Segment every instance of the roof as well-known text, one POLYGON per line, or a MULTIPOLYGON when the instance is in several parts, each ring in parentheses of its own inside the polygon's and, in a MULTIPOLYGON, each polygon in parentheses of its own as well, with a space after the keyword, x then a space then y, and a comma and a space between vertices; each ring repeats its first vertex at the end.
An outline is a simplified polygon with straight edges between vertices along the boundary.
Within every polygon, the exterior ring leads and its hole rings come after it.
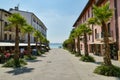
POLYGON ((90 5, 90 3, 91 5, 94 0, 89 0, 88 2, 81 13, 78 18, 75 22, 73 26, 74 27, 75 27, 80 18, 83 16, 87 9, 90 5))
POLYGON ((92 5, 93 1, 97 2, 96 3, 96 5, 98 5, 104 2, 104 1, 108 1, 106 0, 95 0, 97 1, 94 0, 89 0, 88 2, 81 13, 78 18, 75 22, 73 26, 74 28, 76 26, 78 21, 82 18, 84 14, 89 7, 90 6, 92 5))
POLYGON ((13 14, 8 11, 3 9, 0 9, 0 11, 7 12, 5 13, 11 14, 13 14))
POLYGON ((27 13, 34 15, 40 22, 42 26, 46 29, 48 29, 46 27, 40 19, 32 12, 19 10, 11 9, 10 11, 14 10, 15 11, 27 13))

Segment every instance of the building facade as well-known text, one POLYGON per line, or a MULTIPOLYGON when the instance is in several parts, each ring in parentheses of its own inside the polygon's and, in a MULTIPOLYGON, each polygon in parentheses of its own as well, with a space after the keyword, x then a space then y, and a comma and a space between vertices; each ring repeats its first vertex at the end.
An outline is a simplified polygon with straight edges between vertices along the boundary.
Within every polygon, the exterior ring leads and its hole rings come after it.
POLYGON ((0 41, 3 42, 13 42, 15 37, 14 30, 12 29, 7 29, 6 31, 5 27, 7 27, 8 23, 9 23, 7 19, 11 14, 11 13, 3 9, 0 9, 0 41))
MULTIPOLYGON (((10 8, 9 12, 10 11, 12 13, 18 13, 22 15, 26 20, 28 24, 34 27, 34 29, 39 30, 45 38, 47 35, 47 29, 45 25, 43 23, 34 13, 26 11, 22 11, 17 8, 19 7, 15 7, 15 9, 10 8)), ((32 34, 30 38, 31 41, 29 42, 34 42, 35 40, 34 36, 32 34)), ((27 34, 24 38, 25 42, 27 42, 27 34)))
MULTIPOLYGON (((115 56, 118 56, 118 52, 120 51, 120 27, 119 29, 120 25, 120 9, 119 11, 120 6, 119 3, 120 5, 120 0, 93 0, 89 0, 82 12, 76 21, 73 26, 75 28, 79 25, 86 22, 88 19, 94 16, 92 12, 93 6, 94 5, 100 6, 105 4, 108 1, 110 2, 110 8, 114 10, 112 19, 109 21, 107 23, 109 35, 109 41, 111 53, 111 55, 115 54, 115 56)), ((101 26, 95 25, 90 25, 90 27, 92 31, 92 35, 88 35, 87 38, 88 36, 88 44, 89 52, 92 53, 99 55, 103 55, 103 51, 104 51, 103 49, 104 45, 103 38, 103 34, 101 26)), ((81 41, 82 43, 80 44, 81 48, 81 50, 85 51, 84 50, 84 45, 82 41, 81 41)), ((77 38, 75 41, 77 42, 77 38)))

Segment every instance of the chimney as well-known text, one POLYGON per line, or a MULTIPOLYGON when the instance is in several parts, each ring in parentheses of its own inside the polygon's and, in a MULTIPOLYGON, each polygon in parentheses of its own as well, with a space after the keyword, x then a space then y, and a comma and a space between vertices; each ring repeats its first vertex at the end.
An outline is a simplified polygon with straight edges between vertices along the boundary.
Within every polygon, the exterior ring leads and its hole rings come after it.
POLYGON ((20 9, 16 6, 15 9, 17 11, 20 9))

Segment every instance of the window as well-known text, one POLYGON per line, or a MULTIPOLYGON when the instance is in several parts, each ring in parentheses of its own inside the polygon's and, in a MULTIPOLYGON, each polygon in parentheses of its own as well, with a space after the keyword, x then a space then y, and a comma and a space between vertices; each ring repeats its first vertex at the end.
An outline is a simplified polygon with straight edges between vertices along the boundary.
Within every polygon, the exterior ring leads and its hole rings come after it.
POLYGON ((9 40, 11 40, 11 33, 9 36, 9 40))
POLYGON ((110 23, 108 23, 108 32, 109 36, 111 36, 110 25, 110 23))
POLYGON ((90 10, 88 10, 88 19, 90 16, 90 10))
POLYGON ((9 31, 12 31, 10 27, 9 31))
POLYGON ((86 20, 86 14, 84 17, 84 23, 86 20))
POLYGON ((90 39, 90 34, 89 36, 89 41, 90 39))
POLYGON ((36 21, 33 17, 33 22, 37 22, 36 21))
POLYGON ((4 24, 6 28, 8 25, 8 23, 6 22, 4 24))
POLYGON ((81 45, 81 51, 83 46, 81 43, 80 47, 81 45))
POLYGON ((6 17, 9 15, 5 14, 6 17))
POLYGON ((95 29, 95 40, 97 37, 97 29, 95 29))
POLYGON ((7 40, 7 34, 4 34, 4 40, 7 40))

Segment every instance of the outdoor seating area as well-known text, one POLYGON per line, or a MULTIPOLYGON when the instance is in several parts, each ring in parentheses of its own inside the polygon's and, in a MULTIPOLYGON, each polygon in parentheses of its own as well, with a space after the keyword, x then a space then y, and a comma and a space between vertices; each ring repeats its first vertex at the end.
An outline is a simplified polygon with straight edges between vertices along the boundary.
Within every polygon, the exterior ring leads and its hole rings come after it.
MULTIPOLYGON (((14 47, 14 43, 0 43, 0 63, 4 63, 10 59, 14 57, 14 51, 15 53, 14 47)), ((28 55, 27 47, 27 43, 20 43, 19 46, 19 58, 24 58, 25 55, 28 55)), ((31 55, 36 56, 38 55, 38 52, 36 48, 36 45, 31 43, 31 52, 30 50, 31 55)), ((43 44, 41 45, 43 46, 38 46, 41 53, 43 53, 48 51, 51 49, 49 47, 43 44)))

